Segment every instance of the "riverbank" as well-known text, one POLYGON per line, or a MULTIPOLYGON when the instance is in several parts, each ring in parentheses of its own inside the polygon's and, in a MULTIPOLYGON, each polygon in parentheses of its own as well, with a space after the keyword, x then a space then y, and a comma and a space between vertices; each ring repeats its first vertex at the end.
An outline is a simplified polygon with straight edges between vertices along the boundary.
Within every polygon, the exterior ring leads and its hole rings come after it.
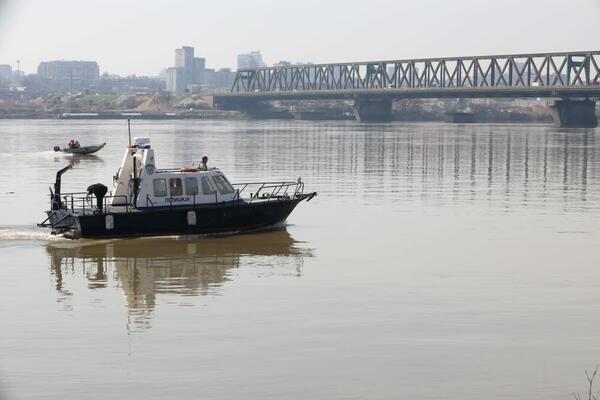
POLYGON ((0 114, 0 119, 25 119, 30 120, 53 119, 76 120, 112 120, 129 119, 152 120, 172 120, 195 119, 226 120, 238 120, 246 118, 242 112, 235 111, 216 110, 213 109, 194 112, 172 113, 141 113, 126 111, 116 111, 108 113, 71 113, 55 114, 48 112, 28 112, 20 113, 0 114))
MULTIPOLYGON (((151 120, 164 119, 202 119, 231 120, 250 119, 251 117, 240 111, 229 111, 212 108, 212 96, 196 94, 173 95, 166 93, 142 93, 118 95, 68 94, 57 94, 39 95, 11 93, 10 95, 0 96, 0 119, 147 119, 151 120)), ((438 122, 446 120, 449 112, 467 109, 474 114, 475 122, 494 123, 552 123, 550 111, 542 101, 499 100, 474 100, 463 103, 446 100, 418 100, 412 99, 396 101, 393 108, 393 120, 409 122, 438 122)), ((337 101, 296 101, 274 102, 271 112, 262 116, 266 119, 330 120, 348 120, 355 119, 351 101, 335 100, 337 101)))

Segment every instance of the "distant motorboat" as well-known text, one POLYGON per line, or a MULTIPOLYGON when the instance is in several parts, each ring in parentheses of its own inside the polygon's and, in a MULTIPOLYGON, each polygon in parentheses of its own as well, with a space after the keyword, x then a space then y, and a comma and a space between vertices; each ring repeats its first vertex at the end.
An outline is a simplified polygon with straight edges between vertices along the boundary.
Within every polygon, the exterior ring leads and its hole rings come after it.
POLYGON ((55 152, 61 152, 71 154, 78 154, 85 155, 94 153, 102 149, 107 143, 103 143, 99 145, 85 146, 61 148, 59 146, 55 146, 54 149, 55 152))

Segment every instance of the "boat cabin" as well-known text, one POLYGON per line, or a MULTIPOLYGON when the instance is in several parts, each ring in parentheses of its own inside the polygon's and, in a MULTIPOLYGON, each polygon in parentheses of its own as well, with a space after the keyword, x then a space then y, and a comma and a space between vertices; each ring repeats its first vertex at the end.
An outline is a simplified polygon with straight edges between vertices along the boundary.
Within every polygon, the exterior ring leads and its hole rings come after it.
POLYGON ((220 170, 215 168, 204 170, 192 167, 161 169, 157 168, 154 152, 149 138, 134 138, 134 144, 127 148, 121 166, 114 177, 114 186, 111 206, 117 206, 132 205, 138 209, 167 206, 212 204, 239 200, 239 194, 220 170))

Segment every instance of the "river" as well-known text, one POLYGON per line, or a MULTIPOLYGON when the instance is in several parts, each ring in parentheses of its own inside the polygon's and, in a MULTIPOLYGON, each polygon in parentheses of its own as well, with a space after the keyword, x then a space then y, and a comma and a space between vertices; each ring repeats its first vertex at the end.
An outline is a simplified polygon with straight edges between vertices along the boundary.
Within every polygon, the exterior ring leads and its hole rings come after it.
POLYGON ((587 391, 584 371, 600 363, 600 254, 600 130, 566 130, 534 125, 364 124, 352 122, 226 121, 134 121, 133 136, 150 136, 159 167, 188 165, 208 154, 210 165, 220 167, 232 181, 301 179, 320 195, 295 209, 283 229, 231 237, 184 237, 71 241, 52 236, 34 225, 42 221, 55 171, 72 162, 74 169, 63 176, 64 191, 80 191, 95 182, 111 183, 128 141, 124 121, 0 121, 0 383, 0 399, 184 399, 193 398, 224 399, 569 399, 572 392, 587 391), (83 144, 108 143, 97 155, 74 159, 51 151, 54 145, 64 145, 73 136, 83 144))

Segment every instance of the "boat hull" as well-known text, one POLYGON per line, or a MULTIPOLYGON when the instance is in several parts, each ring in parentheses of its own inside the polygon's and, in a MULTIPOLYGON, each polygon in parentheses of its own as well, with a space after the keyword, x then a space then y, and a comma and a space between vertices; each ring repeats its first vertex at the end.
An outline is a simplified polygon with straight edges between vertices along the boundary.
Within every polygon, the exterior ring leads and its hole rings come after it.
POLYGON ((71 154, 84 155, 92 154, 102 149, 106 144, 107 143, 104 143, 100 145, 88 146, 84 146, 76 148, 61 148, 55 149, 55 151, 62 152, 67 154, 71 154))
POLYGON ((76 228, 65 234, 75 237, 89 238, 137 236, 185 235, 206 234, 220 234, 239 233, 267 228, 284 222, 299 202, 306 197, 293 199, 267 202, 246 203, 223 205, 192 207, 178 207, 152 208, 133 212, 111 213, 94 215, 76 216, 77 221, 76 228))

